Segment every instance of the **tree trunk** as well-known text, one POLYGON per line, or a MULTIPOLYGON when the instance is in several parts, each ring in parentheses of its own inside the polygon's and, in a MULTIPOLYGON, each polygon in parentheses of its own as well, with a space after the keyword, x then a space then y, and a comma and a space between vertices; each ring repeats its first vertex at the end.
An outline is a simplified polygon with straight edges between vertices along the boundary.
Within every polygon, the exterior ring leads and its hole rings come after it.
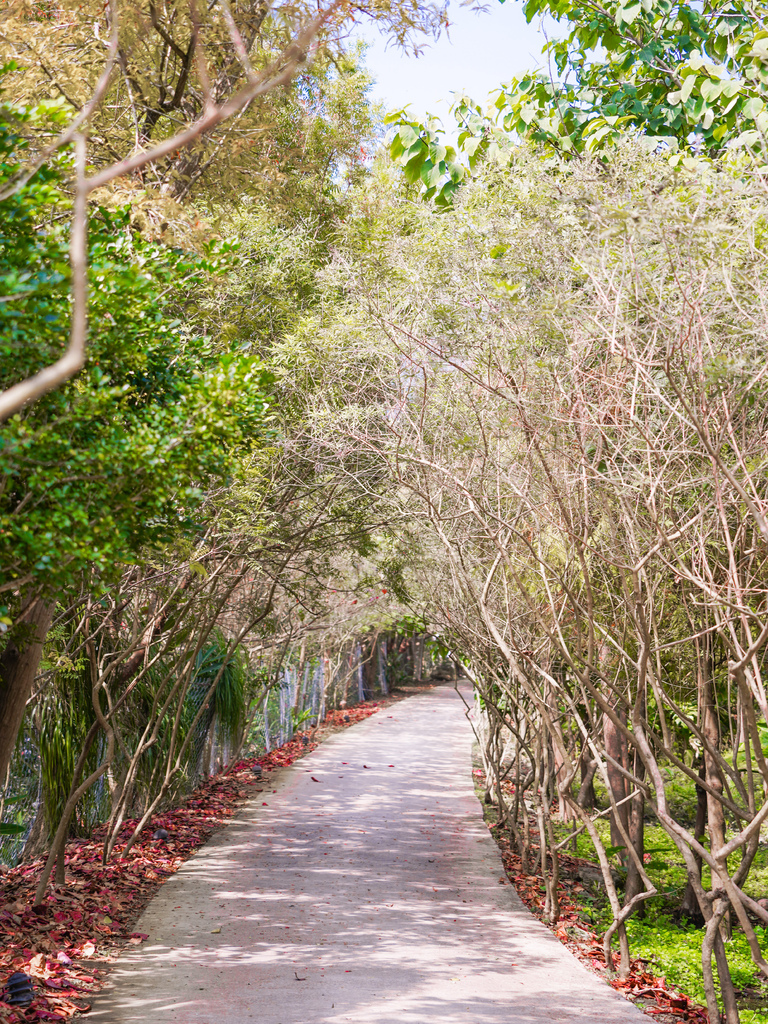
MULTIPOLYGON (((702 674, 702 709, 703 733, 713 749, 718 749, 720 737, 719 723, 714 698, 711 676, 707 667, 702 674)), ((723 804, 712 792, 706 792, 707 812, 711 849, 713 854, 725 844, 725 816, 723 804)), ((723 794, 723 782, 716 759, 705 747, 704 754, 705 776, 706 781, 715 794, 723 794)))
POLYGON ((4 778, 11 760, 19 731, 23 720, 27 701, 31 694, 43 648, 43 644, 53 618, 56 603, 47 601, 39 596, 34 596, 26 605, 14 624, 12 637, 0 657, 0 779, 4 778))
MULTIPOLYGON (((612 761, 626 768, 628 756, 626 739, 607 715, 604 719, 604 740, 607 759, 607 770, 608 782, 615 802, 619 805, 615 813, 612 809, 610 816, 611 845, 617 847, 626 847, 615 817, 618 816, 625 831, 629 833, 629 804, 625 800, 628 795, 627 780, 612 761)), ((621 859, 626 863, 626 851, 621 859)))
MULTIPOLYGON (((607 774, 613 797, 617 804, 624 801, 611 816, 611 845, 624 848, 620 858, 627 872, 624 905, 645 889, 636 863, 630 855, 616 819, 618 818, 640 860, 644 856, 644 797, 638 788, 631 800, 626 800, 632 791, 632 785, 624 774, 608 759, 607 774)), ((604 721, 604 740, 607 755, 625 769, 629 771, 629 756, 626 738, 607 715, 604 721)), ((640 776, 643 770, 637 757, 633 775, 640 776)))
MULTIPOLYGON (((715 756, 705 746, 704 751, 705 780, 713 792, 706 792, 707 817, 711 851, 713 855, 726 843, 726 824, 724 806, 716 794, 723 794, 723 779, 715 756)), ((705 655, 700 662, 699 679, 702 720, 702 732, 712 750, 719 750, 720 730, 709 656, 705 655)), ((728 938, 730 931, 730 913, 725 913, 721 930, 728 938)), ((720 878, 713 870, 712 875, 712 889, 716 890, 724 887, 720 878)))
MULTIPOLYGON (((641 863, 644 856, 644 815, 645 803, 643 793, 638 786, 634 795, 629 802, 629 839, 641 863)), ((642 880, 639 869, 633 857, 627 856, 627 876, 625 889, 624 904, 628 903, 636 896, 645 891, 645 886, 642 880)), ((635 755, 634 776, 641 781, 644 775, 644 768, 638 757, 635 755)), ((644 916, 645 905, 641 903, 637 908, 636 915, 640 917, 644 916)))
POLYGON ((577 803, 586 810, 595 810, 596 796, 594 786, 594 777, 596 773, 597 763, 592 757, 589 745, 585 742, 582 747, 579 764, 580 787, 577 799, 577 803))
POLYGON ((561 821, 566 823, 575 819, 576 813, 560 791, 559 787, 557 784, 564 771, 564 760, 561 751, 557 745, 553 745, 552 750, 552 756, 554 768, 554 775, 555 783, 554 790, 557 794, 558 802, 558 815, 561 821))
MULTIPOLYGON (((692 883, 689 880, 680 908, 680 915, 700 929, 704 926, 705 920, 692 883)), ((707 794, 705 789, 697 784, 697 808, 694 832, 697 842, 703 843, 705 837, 707 805, 707 794)), ((694 853, 700 881, 701 879, 702 859, 694 853)), ((699 778, 705 780, 705 764, 702 756, 699 772, 699 778)))

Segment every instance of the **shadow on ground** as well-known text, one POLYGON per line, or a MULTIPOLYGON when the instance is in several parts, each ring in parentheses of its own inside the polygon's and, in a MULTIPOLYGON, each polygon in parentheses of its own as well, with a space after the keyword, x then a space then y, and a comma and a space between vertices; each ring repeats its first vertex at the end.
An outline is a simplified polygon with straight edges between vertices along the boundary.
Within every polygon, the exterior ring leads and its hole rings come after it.
POLYGON ((618 1024, 642 1021, 644 1015, 583 968, 523 906, 510 886, 498 884, 504 872, 473 793, 469 765, 470 731, 457 694, 443 687, 404 702, 331 739, 282 776, 277 793, 266 793, 167 882, 137 927, 151 936, 143 946, 123 956, 89 1017, 110 1024, 172 1022, 176 1024, 340 1024, 503 1024, 585 1021, 618 1024))

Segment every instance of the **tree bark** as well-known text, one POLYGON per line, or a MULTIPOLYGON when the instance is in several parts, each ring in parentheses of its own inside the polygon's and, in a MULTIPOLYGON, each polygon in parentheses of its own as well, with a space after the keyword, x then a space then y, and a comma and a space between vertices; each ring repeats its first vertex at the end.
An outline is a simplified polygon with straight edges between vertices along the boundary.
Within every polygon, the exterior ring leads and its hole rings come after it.
POLYGON ((55 604, 37 595, 30 599, 14 623, 12 637, 0 657, 0 779, 5 777, 15 746, 18 734, 23 720, 27 702, 30 697, 43 649, 43 644, 54 615, 55 604))
MULTIPOLYGON (((627 873, 625 892, 625 905, 644 890, 644 885, 635 861, 630 855, 616 820, 617 816, 641 861, 644 853, 644 797, 638 788, 631 800, 627 800, 632 790, 629 780, 612 762, 616 762, 629 771, 629 756, 626 738, 607 715, 604 721, 604 739, 606 752, 608 756, 607 767, 608 780, 614 799, 619 806, 611 814, 611 845, 623 848, 621 859, 627 873)), ((642 773, 642 766, 637 758, 633 774, 639 777, 642 773)))
MULTIPOLYGON (((680 908, 680 914, 697 927, 703 928, 705 921, 693 884, 689 880, 680 908)), ((703 843, 705 836, 707 808, 707 793, 703 787, 697 785, 697 808, 694 833, 697 842, 703 843)), ((697 865, 699 878, 701 881, 701 874, 702 862, 701 857, 694 853, 695 860, 697 865)), ((706 777, 704 760, 702 756, 699 772, 699 776, 703 781, 706 777)))
POLYGON ((586 810, 594 810, 596 802, 596 796, 594 786, 594 779, 598 763, 592 758, 590 749, 585 741, 582 747, 579 763, 580 787, 577 798, 577 803, 586 810))
MULTIPOLYGON (((619 805, 615 813, 612 809, 610 816, 611 845, 617 847, 624 847, 625 843, 617 824, 616 817, 620 818, 625 831, 629 832, 629 807, 627 802, 623 802, 628 795, 627 780, 612 761, 626 768, 628 756, 626 739, 610 718, 606 715, 604 719, 604 740, 607 759, 607 777, 615 802, 619 805)), ((626 857, 626 852, 622 857, 623 862, 626 857)))
MULTIPOLYGON (((706 794, 708 828, 710 840, 710 849, 713 855, 726 843, 726 825, 724 805, 717 795, 723 793, 724 783, 716 758, 705 745, 704 752, 705 779, 711 789, 706 794)), ((702 732, 711 750, 718 750, 720 741, 720 729, 709 657, 707 653, 700 661, 699 680, 702 722, 702 732)), ((725 932, 725 938, 730 934, 730 913, 725 913, 721 927, 721 932, 725 932)), ((713 870, 712 877, 712 889, 716 890, 724 886, 720 878, 713 870)))
MULTIPOLYGON (((643 793, 638 786, 633 797, 629 802, 629 827, 628 832, 631 843, 641 862, 644 857, 644 818, 645 802, 643 793)), ((628 904, 636 896, 645 891, 645 886, 634 858, 627 855, 627 876, 625 889, 624 904, 628 904)), ((644 778, 644 769, 639 757, 635 756, 634 776, 640 780, 644 778)), ((644 916, 645 906, 640 902, 636 914, 640 917, 644 916)))

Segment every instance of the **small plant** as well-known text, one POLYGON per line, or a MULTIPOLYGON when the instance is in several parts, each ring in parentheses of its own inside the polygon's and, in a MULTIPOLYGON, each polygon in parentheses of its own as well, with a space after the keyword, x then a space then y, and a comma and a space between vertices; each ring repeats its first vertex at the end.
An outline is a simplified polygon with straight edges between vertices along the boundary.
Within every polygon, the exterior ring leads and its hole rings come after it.
POLYGON ((299 731, 303 724, 313 717, 311 707, 300 712, 295 708, 291 710, 291 718, 294 732, 299 731))

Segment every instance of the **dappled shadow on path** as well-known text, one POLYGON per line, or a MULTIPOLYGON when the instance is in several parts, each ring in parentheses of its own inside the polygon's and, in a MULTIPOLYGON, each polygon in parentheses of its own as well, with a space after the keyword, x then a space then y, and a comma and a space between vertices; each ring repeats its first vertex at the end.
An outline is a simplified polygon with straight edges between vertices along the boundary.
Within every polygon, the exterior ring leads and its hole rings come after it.
POLYGON ((642 1019, 637 1010, 587 973, 517 900, 510 887, 499 885, 501 867, 468 782, 466 726, 451 699, 434 700, 429 695, 406 703, 412 713, 377 718, 328 742, 292 772, 277 794, 264 794, 263 806, 255 805, 169 881, 150 908, 141 927, 151 935, 145 947, 122 958, 108 989, 96 1004, 90 1018, 115 1024, 165 1021, 177 1024, 340 1024, 503 1024, 585 1021, 613 1024, 642 1019), (424 737, 440 736, 438 748, 424 751, 424 737))

